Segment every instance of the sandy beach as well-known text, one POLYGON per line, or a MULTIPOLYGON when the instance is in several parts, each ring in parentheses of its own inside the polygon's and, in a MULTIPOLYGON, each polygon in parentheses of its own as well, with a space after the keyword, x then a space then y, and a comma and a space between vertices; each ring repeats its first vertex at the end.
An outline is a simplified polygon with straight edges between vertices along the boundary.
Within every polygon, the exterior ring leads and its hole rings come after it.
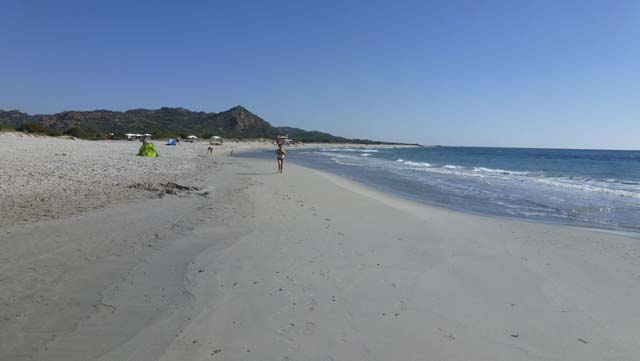
POLYGON ((640 352, 640 239, 588 230, 464 214, 395 198, 339 177, 287 163, 283 175, 275 174, 275 161, 228 156, 232 146, 237 152, 264 144, 224 145, 207 157, 205 144, 199 143, 168 147, 157 141, 160 159, 136 157, 138 142, 85 141, 0 134, 0 360, 150 360, 492 360, 639 360, 640 352), (167 192, 163 185, 172 182, 191 189, 167 192))

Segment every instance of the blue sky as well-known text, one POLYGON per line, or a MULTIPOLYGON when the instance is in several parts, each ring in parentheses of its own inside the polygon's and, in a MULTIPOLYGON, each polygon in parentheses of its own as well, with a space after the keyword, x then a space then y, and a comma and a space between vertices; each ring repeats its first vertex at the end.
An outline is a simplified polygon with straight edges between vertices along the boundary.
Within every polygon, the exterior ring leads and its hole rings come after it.
POLYGON ((0 109, 19 109, 33 114, 70 110, 150 108, 178 105, 192 110, 221 111, 240 104, 275 124, 327 131, 340 135, 432 144, 461 145, 640 149, 640 1, 510 1, 160 1, 44 1, 4 0, 0 7, 0 109))

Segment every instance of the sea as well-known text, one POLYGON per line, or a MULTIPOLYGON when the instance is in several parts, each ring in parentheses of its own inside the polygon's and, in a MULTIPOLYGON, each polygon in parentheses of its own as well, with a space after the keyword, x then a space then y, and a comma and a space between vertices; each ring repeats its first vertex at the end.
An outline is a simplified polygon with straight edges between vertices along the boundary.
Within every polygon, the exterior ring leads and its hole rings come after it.
MULTIPOLYGON (((436 146, 430 147, 316 147, 299 146, 287 148, 287 160, 349 178, 378 190, 415 201, 470 213, 515 218, 539 222, 563 224, 623 232, 640 235, 640 151, 465 147, 436 146)), ((273 150, 254 155, 275 158, 273 150)))

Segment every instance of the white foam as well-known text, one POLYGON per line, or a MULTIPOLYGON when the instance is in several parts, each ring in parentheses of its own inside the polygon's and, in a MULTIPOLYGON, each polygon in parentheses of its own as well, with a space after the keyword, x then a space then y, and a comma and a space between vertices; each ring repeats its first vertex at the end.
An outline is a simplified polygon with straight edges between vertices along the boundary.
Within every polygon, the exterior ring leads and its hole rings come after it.
POLYGON ((584 183, 584 181, 580 182, 564 178, 539 178, 534 181, 539 184, 579 190, 587 192, 608 194, 613 195, 632 198, 640 199, 640 189, 636 191, 610 188, 598 185, 584 183))
POLYGON ((321 152, 314 152, 315 154, 319 154, 321 155, 330 157, 335 158, 346 158, 357 159, 357 157, 353 155, 340 154, 328 152, 324 152, 320 151, 321 152))
POLYGON ((423 162, 421 162, 405 161, 402 163, 409 166, 418 167, 429 167, 433 166, 429 163, 423 162))
POLYGON ((324 148, 320 151, 327 152, 352 152, 371 153, 375 153, 380 151, 376 149, 356 148, 324 148))
POLYGON ((516 171, 499 169, 495 169, 482 167, 474 167, 473 170, 475 172, 493 173, 497 174, 512 175, 528 175, 532 172, 516 171))
POLYGON ((353 166, 364 167, 368 165, 363 164, 353 163, 342 161, 336 158, 333 158, 333 159, 337 164, 353 166))
POLYGON ((640 199, 640 187, 634 182, 622 181, 615 179, 595 180, 545 176, 543 172, 533 172, 509 170, 496 168, 480 167, 467 168, 457 165, 447 164, 441 167, 425 162, 410 161, 399 158, 394 161, 386 161, 381 159, 371 158, 372 149, 341 148, 331 148, 344 151, 361 152, 360 156, 324 151, 315 153, 331 157, 335 161, 340 164, 356 166, 374 166, 374 164, 391 166, 398 170, 409 170, 455 176, 479 178, 509 181, 516 181, 561 189, 570 189, 583 192, 616 196, 634 199, 640 199), (363 161, 365 157, 368 163, 360 163, 348 162, 347 159, 363 161))

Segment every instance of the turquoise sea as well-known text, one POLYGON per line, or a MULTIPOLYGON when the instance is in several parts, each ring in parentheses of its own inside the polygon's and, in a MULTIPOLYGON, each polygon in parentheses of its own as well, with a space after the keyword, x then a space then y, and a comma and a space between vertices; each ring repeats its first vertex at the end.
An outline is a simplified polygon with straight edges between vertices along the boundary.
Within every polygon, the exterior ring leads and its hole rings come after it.
MULTIPOLYGON (((417 201, 461 211, 481 214, 520 218, 530 220, 624 231, 640 232, 640 151, 548 149, 513 148, 455 147, 377 148, 355 147, 343 148, 327 146, 318 148, 289 147, 287 160, 342 175, 380 190, 417 201)), ((273 157, 273 151, 258 154, 262 157, 273 157)))

